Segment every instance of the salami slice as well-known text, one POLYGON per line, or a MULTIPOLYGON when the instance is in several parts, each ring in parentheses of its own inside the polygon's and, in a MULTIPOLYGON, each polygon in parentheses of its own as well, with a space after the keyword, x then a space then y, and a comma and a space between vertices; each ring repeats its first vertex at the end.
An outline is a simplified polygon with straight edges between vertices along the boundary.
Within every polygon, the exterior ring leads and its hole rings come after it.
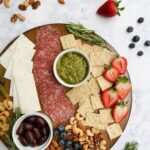
POLYGON ((43 26, 37 31, 36 38, 36 52, 33 59, 33 72, 37 88, 39 92, 39 97, 42 104, 45 112, 56 124, 63 123, 69 120, 69 118, 73 116, 75 111, 74 107, 71 103, 66 96, 65 89, 62 85, 58 83, 53 74, 53 64, 56 57, 61 51, 62 48, 60 42, 60 34, 58 30, 57 29, 50 26, 43 26))

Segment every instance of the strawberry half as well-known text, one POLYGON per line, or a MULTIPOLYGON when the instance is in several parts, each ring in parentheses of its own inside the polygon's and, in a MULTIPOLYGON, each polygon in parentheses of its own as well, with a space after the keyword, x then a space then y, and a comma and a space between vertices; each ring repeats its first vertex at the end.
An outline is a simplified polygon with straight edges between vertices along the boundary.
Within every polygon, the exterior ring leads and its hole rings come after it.
POLYGON ((113 118, 116 123, 120 123, 127 115, 128 113, 128 109, 125 103, 124 102, 120 102, 118 105, 117 104, 113 110, 113 118))
POLYGON ((117 83, 115 87, 116 90, 121 99, 123 99, 128 95, 132 88, 131 83, 130 83, 128 78, 125 76, 123 76, 119 78, 117 83))
POLYGON ((115 90, 113 89, 108 89, 104 91, 103 92, 101 96, 102 101, 104 105, 106 108, 111 107, 116 104, 119 100, 119 96, 115 90))
POLYGON ((112 67, 116 69, 117 71, 118 69, 118 71, 121 75, 125 74, 125 73, 127 69, 127 59, 124 57, 119 57, 115 59, 114 59, 111 64, 112 64, 112 67))
POLYGON ((124 6, 123 8, 119 8, 119 6, 121 2, 121 1, 112 0, 108 0, 97 10, 97 14, 100 15, 107 17, 112 17, 118 15, 120 16, 120 11, 123 11, 124 10, 124 6))
POLYGON ((109 68, 104 74, 104 78, 109 81, 111 82, 115 82, 119 77, 119 73, 118 70, 117 70, 114 68, 109 68))

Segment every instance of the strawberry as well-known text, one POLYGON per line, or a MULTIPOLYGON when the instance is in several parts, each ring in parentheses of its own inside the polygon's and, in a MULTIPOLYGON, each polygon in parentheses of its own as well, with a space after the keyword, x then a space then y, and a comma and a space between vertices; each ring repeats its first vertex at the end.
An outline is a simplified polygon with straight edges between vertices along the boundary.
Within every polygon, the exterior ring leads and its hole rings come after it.
POLYGON ((107 17, 112 17, 117 15, 117 13, 120 17, 120 11, 124 10, 124 6, 123 8, 119 8, 119 6, 121 2, 121 1, 112 0, 108 0, 97 10, 97 14, 100 15, 107 17))
POLYGON ((104 91, 103 90, 101 97, 103 103, 106 108, 111 107, 116 104, 119 100, 119 96, 115 90, 113 89, 108 89, 104 91))
POLYGON ((111 67, 111 68, 108 69, 104 74, 104 78, 109 81, 111 82, 115 82, 119 77, 119 73, 117 69, 116 71, 116 69, 111 67))
POLYGON ((127 69, 127 59, 124 57, 119 57, 115 59, 114 59, 111 64, 112 64, 112 67, 119 71, 119 72, 121 75, 125 74, 125 73, 127 69))
POLYGON ((124 102, 120 102, 118 105, 117 104, 113 110, 113 118, 116 123, 120 123, 127 115, 128 113, 128 109, 125 103, 124 102))
POLYGON ((123 76, 119 78, 117 83, 115 87, 116 90, 121 99, 123 99, 128 95, 131 90, 132 89, 131 84, 129 81, 129 79, 125 76, 123 76))

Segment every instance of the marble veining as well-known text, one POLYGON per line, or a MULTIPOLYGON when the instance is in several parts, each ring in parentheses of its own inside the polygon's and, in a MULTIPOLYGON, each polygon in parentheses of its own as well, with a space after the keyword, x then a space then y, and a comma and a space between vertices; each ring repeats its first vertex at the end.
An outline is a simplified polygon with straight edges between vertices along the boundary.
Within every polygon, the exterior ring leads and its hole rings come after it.
MULTIPOLYGON (((131 115, 127 126, 124 133, 111 150, 123 150, 124 145, 127 141, 136 140, 140 143, 139 150, 150 150, 150 141, 149 143, 150 131, 149 127, 150 125, 150 114, 149 116, 150 108, 149 110, 150 102, 150 79, 149 75, 150 71, 150 48, 146 48, 142 45, 146 39, 150 39, 150 7, 149 0, 124 0, 122 3, 126 8, 124 12, 122 12, 121 17, 116 17, 108 19, 102 17, 96 16, 96 9, 106 0, 66 0, 66 5, 61 5, 55 0, 42 0, 42 5, 36 12, 30 8, 25 12, 22 13, 26 16, 26 21, 23 23, 18 21, 16 24, 10 23, 10 16, 16 12, 20 12, 17 8, 17 4, 21 3, 22 0, 12 1, 12 6, 10 9, 6 9, 4 6, 0 5, 0 51, 15 37, 25 31, 34 27, 45 24, 52 23, 57 23, 76 22, 81 23, 85 25, 89 28, 94 30, 108 41, 118 51, 120 55, 124 55, 128 60, 128 68, 131 78, 133 86, 133 105, 131 115), (128 47, 132 37, 137 34, 140 35, 141 39, 136 45, 136 49, 130 50, 128 47), (135 29, 133 33, 126 33, 126 28, 131 24, 135 29), (145 22, 139 25, 136 21, 139 16, 143 16, 145 18, 145 22), (136 54, 138 50, 144 51, 144 56, 138 58, 136 54)), ((5 149, 0 146, 0 148, 5 149)))

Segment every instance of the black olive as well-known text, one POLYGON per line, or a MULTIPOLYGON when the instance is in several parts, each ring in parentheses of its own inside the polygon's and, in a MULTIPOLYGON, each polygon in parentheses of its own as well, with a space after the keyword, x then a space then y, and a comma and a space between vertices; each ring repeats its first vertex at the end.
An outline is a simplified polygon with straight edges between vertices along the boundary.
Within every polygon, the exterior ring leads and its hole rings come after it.
POLYGON ((33 133, 36 139, 39 139, 37 140, 41 139, 41 135, 39 129, 37 128, 33 128, 33 133))
POLYGON ((45 126, 46 124, 46 122, 43 118, 36 116, 35 121, 39 126, 45 126))
POLYGON ((24 123, 21 123, 18 128, 16 133, 18 134, 16 135, 21 135, 23 133, 24 129, 24 123))
POLYGON ((27 146, 29 145, 28 141, 22 136, 19 136, 19 140, 22 145, 27 146))

